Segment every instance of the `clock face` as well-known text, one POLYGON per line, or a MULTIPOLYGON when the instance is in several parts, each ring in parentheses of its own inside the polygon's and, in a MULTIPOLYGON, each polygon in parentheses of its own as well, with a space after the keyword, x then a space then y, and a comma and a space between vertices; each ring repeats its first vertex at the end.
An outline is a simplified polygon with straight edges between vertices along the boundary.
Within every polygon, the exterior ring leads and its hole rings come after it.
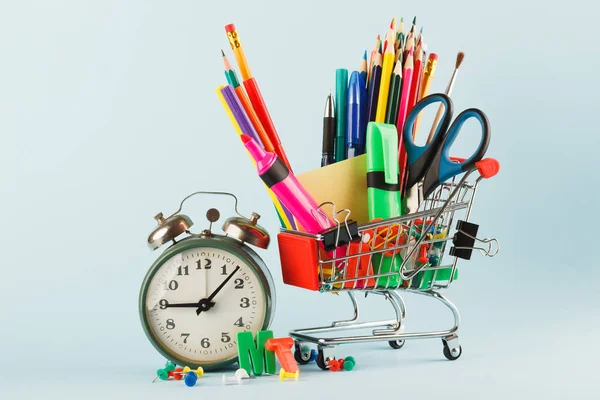
POLYGON ((237 356, 237 333, 247 331, 255 333, 262 328, 266 318, 268 301, 260 277, 243 259, 234 254, 218 248, 206 247, 195 247, 176 254, 161 265, 148 284, 145 303, 145 311, 148 328, 153 338, 167 353, 172 354, 188 365, 207 365, 230 361, 237 356))

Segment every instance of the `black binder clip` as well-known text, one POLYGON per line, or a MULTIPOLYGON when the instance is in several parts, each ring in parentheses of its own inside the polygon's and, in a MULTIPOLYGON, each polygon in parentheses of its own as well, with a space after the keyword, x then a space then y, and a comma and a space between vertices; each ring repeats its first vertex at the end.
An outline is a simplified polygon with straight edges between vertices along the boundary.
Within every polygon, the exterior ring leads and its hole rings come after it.
POLYGON ((460 220, 457 222, 457 231, 453 238, 453 242, 454 246, 450 249, 450 255, 466 260, 470 260, 476 240, 479 225, 460 220))
POLYGON ((349 220, 339 224, 319 233, 323 236, 323 241, 324 249, 329 252, 333 250, 337 247, 340 247, 346 245, 352 241, 355 241, 360 239, 358 232, 358 225, 356 221, 349 220))
POLYGON ((335 221, 336 225, 318 233, 323 236, 323 246, 326 251, 333 251, 336 247, 340 247, 346 245, 352 241, 360 240, 360 237, 358 233, 358 226, 357 222, 349 219, 351 212, 347 208, 336 212, 334 203, 330 202, 325 202, 320 205, 318 210, 322 215, 327 216, 322 209, 323 206, 328 205, 332 205, 332 219, 335 221), (342 213, 346 213, 344 222, 339 222, 338 217, 342 213))

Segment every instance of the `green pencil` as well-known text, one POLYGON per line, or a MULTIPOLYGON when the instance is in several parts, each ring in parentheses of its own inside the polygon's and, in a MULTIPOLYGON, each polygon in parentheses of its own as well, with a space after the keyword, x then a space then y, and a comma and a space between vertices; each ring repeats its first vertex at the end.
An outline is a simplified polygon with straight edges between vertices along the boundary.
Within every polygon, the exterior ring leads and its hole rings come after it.
POLYGON ((223 50, 222 51, 221 49, 224 66, 224 71, 228 84, 230 84, 234 89, 240 86, 239 79, 238 81, 237 75, 231 64, 227 58, 223 50))
POLYGON ((397 60, 396 64, 392 73, 388 98, 388 103, 385 120, 385 123, 390 124, 396 124, 398 114, 401 91, 402 79, 402 64, 401 60, 397 60))

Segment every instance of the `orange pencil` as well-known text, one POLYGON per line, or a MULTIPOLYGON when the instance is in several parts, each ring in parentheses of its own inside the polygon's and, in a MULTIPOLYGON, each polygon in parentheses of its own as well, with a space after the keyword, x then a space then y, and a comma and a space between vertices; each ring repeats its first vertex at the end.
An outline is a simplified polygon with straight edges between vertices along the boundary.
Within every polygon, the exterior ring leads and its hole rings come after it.
POLYGON ((244 86, 254 110, 273 146, 275 153, 288 168, 292 172, 292 168, 282 145, 280 139, 263 98, 255 78, 251 74, 237 31, 234 24, 228 24, 225 28, 230 45, 232 49, 242 76, 244 86))

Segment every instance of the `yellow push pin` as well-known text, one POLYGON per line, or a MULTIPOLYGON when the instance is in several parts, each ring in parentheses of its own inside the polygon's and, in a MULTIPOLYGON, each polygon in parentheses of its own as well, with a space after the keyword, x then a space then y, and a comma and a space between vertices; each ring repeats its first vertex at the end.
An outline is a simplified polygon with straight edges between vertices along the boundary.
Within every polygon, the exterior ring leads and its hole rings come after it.
POLYGON ((190 367, 186 366, 185 366, 181 372, 181 374, 185 375, 186 374, 189 372, 194 372, 199 378, 203 376, 204 372, 203 368, 202 367, 198 367, 196 370, 192 370, 190 367))
POLYGON ((298 381, 299 377, 299 369, 294 372, 295 373, 290 372, 286 372, 282 367, 280 370, 280 381, 282 381, 286 379, 287 378, 292 378, 298 381))

